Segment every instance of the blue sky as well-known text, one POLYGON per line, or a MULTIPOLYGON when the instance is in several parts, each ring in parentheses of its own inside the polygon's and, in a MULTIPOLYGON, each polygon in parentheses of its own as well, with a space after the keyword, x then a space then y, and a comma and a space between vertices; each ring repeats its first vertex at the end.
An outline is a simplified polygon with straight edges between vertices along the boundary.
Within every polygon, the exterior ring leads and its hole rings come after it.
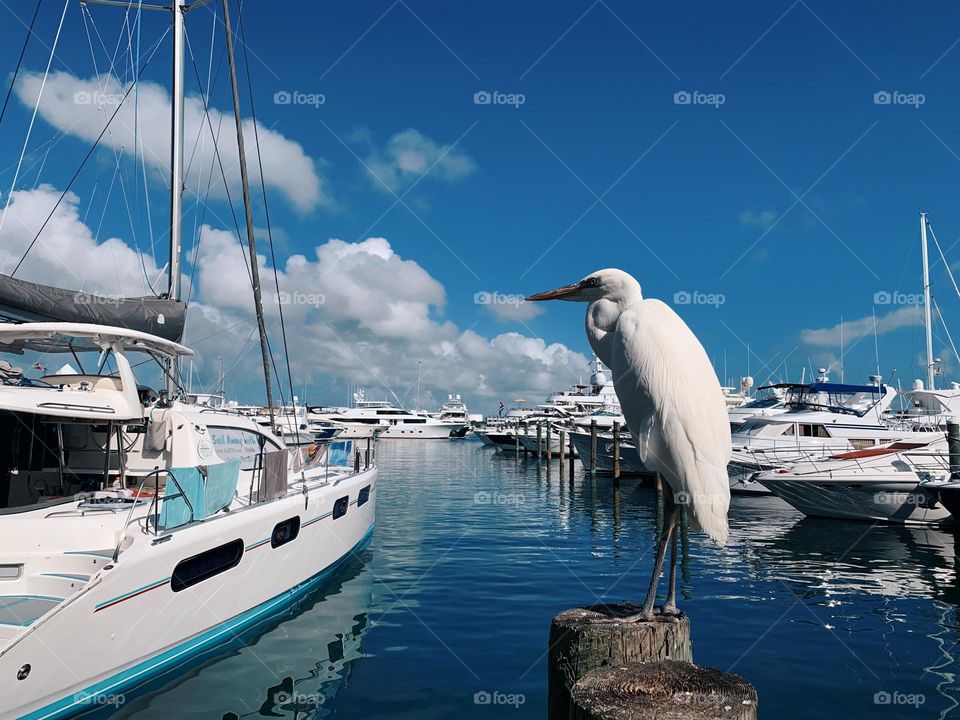
MULTIPOLYGON (((507 321, 474 300, 476 292, 526 293, 568 282, 603 267, 618 266, 636 275, 647 295, 673 302, 679 292, 709 304, 674 305, 705 345, 721 375, 736 376, 749 370, 763 380, 790 353, 785 375, 797 380, 802 367, 828 363, 841 352, 831 333, 803 333, 877 316, 881 373, 908 381, 921 375, 922 332, 904 303, 920 291, 917 210, 927 210, 949 261, 959 260, 960 220, 954 196, 960 169, 959 102, 955 87, 960 61, 955 8, 932 3, 859 5, 807 1, 725 5, 694 3, 677 6, 613 2, 445 3, 404 0, 399 2, 270 4, 246 0, 244 18, 257 114, 261 125, 302 146, 331 197, 304 210, 289 199, 270 197, 280 263, 334 237, 350 243, 383 236, 397 256, 414 262, 444 289, 444 302, 430 306, 430 319, 491 338, 512 331, 587 354, 580 305, 552 304, 539 316, 507 321), (410 129, 421 150, 427 139, 447 154, 426 176, 399 171, 390 139, 410 129), (523 105, 475 104, 475 92, 523 94, 523 105), (273 98, 280 92, 323 95, 323 104, 277 104, 273 98), (391 193, 365 169, 380 160, 379 172, 391 193), (889 93, 890 103, 875 102, 876 93, 889 93)), ((95 74, 78 3, 71 3, 53 66, 83 79, 95 74)), ((14 98, 0 128, 0 187, 6 195, 33 107, 14 98)), ((846 380, 862 380, 876 368, 873 333, 863 337, 863 324, 847 326, 846 380)), ((68 136, 43 164, 43 180, 62 190, 90 142, 68 136)), ((11 15, 29 23, 33 2, 5 5, 0 61, 12 73, 26 31, 11 15)), ((206 77, 212 13, 201 8, 187 18, 200 75, 206 77)), ((321 372, 306 379, 316 399, 342 400, 343 383, 354 378, 346 361, 341 372, 321 372)), ((74 186, 83 214, 93 194, 96 167, 110 173, 115 156, 103 150, 74 186)), ((933 271, 934 291, 949 326, 960 306, 942 266, 933 271)), ((116 42, 124 12, 95 6, 90 12, 107 45, 116 42)), ((131 238, 131 225, 116 198, 97 237, 131 238)), ((51 45, 62 8, 49 1, 41 10, 36 37, 51 45)), ((148 180, 154 231, 166 224, 163 182, 148 180)), ((141 27, 142 48, 160 37, 166 17, 152 12, 141 27)), ((23 68, 42 73, 49 51, 38 41, 29 45, 23 68)), ((205 222, 229 231, 229 210, 222 199, 212 201, 205 222)), ((166 85, 166 41, 144 76, 166 85)), ((226 112, 231 107, 222 69, 210 104, 226 112)), ((31 150, 56 133, 42 115, 35 126, 31 150)), ((946 333, 938 329, 935 350, 952 372, 946 333)), ((417 350, 409 343, 395 361, 415 370, 417 350)), ((134 224, 143 250, 148 228, 143 207, 134 224)), ((155 250, 159 267, 166 261, 162 241, 155 250)), ((435 398, 447 391, 426 378, 435 398)), ((198 89, 188 62, 189 90, 198 89)), ((493 404, 496 388, 480 404, 493 404)))

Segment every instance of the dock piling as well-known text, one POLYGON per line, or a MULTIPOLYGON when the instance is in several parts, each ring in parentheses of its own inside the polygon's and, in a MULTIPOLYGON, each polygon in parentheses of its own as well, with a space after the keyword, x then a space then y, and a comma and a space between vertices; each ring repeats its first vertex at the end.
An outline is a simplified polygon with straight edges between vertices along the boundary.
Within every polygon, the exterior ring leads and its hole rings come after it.
POLYGON ((960 479, 960 423, 951 420, 947 422, 947 436, 949 456, 949 463, 951 475, 951 479, 960 479))
POLYGON ((597 465, 597 425, 595 419, 591 419, 591 426, 590 467, 590 474, 595 476, 597 465))
POLYGON ((613 424, 613 477, 616 482, 620 477, 620 423, 615 421, 613 424))
POLYGON ((542 434, 543 426, 542 422, 537 422, 537 457, 539 460, 542 456, 542 434))

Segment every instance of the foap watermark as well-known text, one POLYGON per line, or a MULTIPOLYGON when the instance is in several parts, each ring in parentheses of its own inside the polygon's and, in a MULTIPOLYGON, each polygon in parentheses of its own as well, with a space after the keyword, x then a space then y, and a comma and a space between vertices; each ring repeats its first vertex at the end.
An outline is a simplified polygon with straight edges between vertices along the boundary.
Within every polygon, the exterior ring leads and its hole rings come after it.
POLYGON ((925 703, 925 695, 920 693, 905 693, 898 691, 880 691, 874 694, 873 699, 875 705, 885 705, 910 706, 918 708, 925 703))
POLYGON ((521 294, 507 294, 496 291, 480 291, 474 294, 474 303, 480 305, 522 305, 525 301, 525 296, 521 294))
POLYGON ((712 306, 718 308, 725 303, 725 295, 721 293, 707 293, 695 290, 691 291, 681 290, 674 293, 674 304, 679 305, 703 305, 712 306))
POLYGON ((875 293, 873 299, 874 304, 881 305, 923 306, 924 302, 924 297, 922 293, 905 293, 897 290, 889 291, 883 290, 875 293))
POLYGON ((917 109, 926 102, 925 94, 919 93, 907 93, 895 90, 893 91, 881 90, 874 93, 872 102, 876 105, 886 105, 911 106, 917 109))
POLYGON ((109 306, 117 306, 121 304, 124 299, 122 296, 104 295, 81 292, 73 293, 73 300, 74 304, 92 306, 96 305, 109 306))
POLYGON ((507 93, 495 90, 491 91, 482 90, 474 93, 473 98, 474 105, 501 105, 512 106, 515 110, 527 102, 524 93, 507 93))
POLYGON ((291 292, 281 291, 275 296, 279 305, 319 307, 325 303, 325 295, 318 293, 310 293, 298 291, 291 292))
POLYGON ((289 692, 281 690, 273 694, 273 704, 278 707, 291 706, 299 709, 318 708, 323 705, 323 696, 313 693, 302 693, 297 691, 289 692))
POLYGON ((508 505, 523 505, 525 501, 524 495, 520 493, 509 493, 481 491, 474 494, 474 505, 495 505, 499 506, 508 505))
POLYGON ((517 709, 525 703, 525 695, 520 693, 505 693, 497 691, 479 691, 473 695, 473 701, 475 705, 506 706, 510 706, 517 709))
POLYGON ((874 494, 873 499, 875 504, 880 505, 909 506, 927 507, 933 504, 934 500, 921 491, 915 492, 901 492, 881 491, 874 494))
POLYGON ((73 97, 74 104, 81 105, 114 106, 118 106, 124 101, 125 93, 115 93, 100 91, 77 91, 73 97))
POLYGON ((674 93, 672 102, 676 105, 700 105, 711 106, 717 109, 726 102, 725 94, 719 93, 707 93, 696 90, 692 91, 682 90, 674 93))
POLYGON ((325 94, 321 93, 308 93, 296 90, 290 91, 282 90, 275 93, 273 97, 274 104, 279 105, 285 105, 308 106, 318 108, 326 102, 325 94))
POLYGON ((73 695, 74 703, 92 706, 109 707, 118 708, 125 704, 126 700, 125 695, 112 693, 101 693, 79 692, 73 695))

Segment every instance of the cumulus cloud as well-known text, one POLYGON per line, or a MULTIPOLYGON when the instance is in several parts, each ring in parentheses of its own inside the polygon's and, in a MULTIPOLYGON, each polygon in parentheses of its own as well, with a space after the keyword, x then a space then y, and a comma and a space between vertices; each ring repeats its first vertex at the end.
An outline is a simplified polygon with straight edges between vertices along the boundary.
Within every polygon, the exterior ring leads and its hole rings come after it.
MULTIPOLYGON (((138 296, 152 294, 147 282, 158 283, 158 290, 166 290, 166 282, 160 279, 161 272, 149 257, 143 258, 123 240, 118 238, 96 239, 88 226, 82 221, 79 210, 79 199, 74 193, 68 193, 26 258, 15 277, 68 289, 108 295, 138 296)), ((37 189, 15 191, 11 194, 0 235, 0 271, 10 273, 17 264, 54 206, 61 192, 49 185, 41 185, 37 189)))
POLYGON ((743 226, 757 227, 763 230, 769 229, 778 218, 778 214, 774 211, 767 210, 758 212, 747 210, 739 214, 739 221, 743 226))
MULTIPOLYGON (((387 239, 375 237, 357 243, 331 239, 313 248, 309 254, 292 254, 278 270, 279 296, 265 255, 258 256, 267 318, 277 365, 282 369, 278 301, 283 307, 295 385, 312 384, 315 400, 344 402, 343 389, 321 391, 334 381, 364 384, 377 394, 389 387, 388 397, 412 405, 419 361, 423 363, 423 405, 459 391, 475 409, 495 410, 497 401, 521 396, 536 398, 568 385, 587 372, 587 358, 563 345, 509 331, 489 338, 441 317, 447 300, 445 287, 416 262, 397 254, 387 239)), ((227 385, 231 394, 241 400, 262 400, 252 296, 243 247, 233 233, 204 225, 194 268, 185 268, 185 277, 196 271, 185 341, 199 353, 194 363, 198 378, 213 381, 219 355, 230 372, 227 385)), ((81 219, 78 196, 68 193, 16 277, 66 288, 112 295, 149 294, 139 253, 121 238, 98 239, 81 219)), ((0 269, 12 270, 60 194, 54 187, 42 186, 35 190, 13 192, 0 237, 0 269)), ((165 289, 164 270, 145 257, 142 262, 157 289, 165 289)))
POLYGON ((451 144, 440 144, 411 127, 392 136, 383 148, 374 147, 368 132, 362 131, 354 134, 354 139, 359 140, 368 146, 368 153, 364 161, 373 184, 380 190, 398 192, 426 174, 435 179, 450 182, 458 181, 472 174, 476 168, 476 163, 465 151, 451 144))
MULTIPOLYGON (((109 73, 83 79, 63 70, 49 74, 39 109, 40 116, 58 130, 91 143, 97 138, 130 87, 109 73)), ((133 93, 124 101, 101 141, 102 145, 132 155, 134 151, 134 126, 137 119, 141 152, 149 166, 159 173, 168 173, 171 148, 169 125, 171 97, 162 85, 145 81, 140 83, 138 100, 139 110, 135 119, 133 93)), ((261 125, 258 129, 264 178, 267 186, 281 194, 298 212, 308 212, 319 206, 330 208, 335 206, 327 181, 299 143, 261 125)), ((188 157, 192 156, 185 182, 188 192, 201 193, 206 191, 207 177, 216 160, 210 129, 219 134, 217 142, 231 192, 239 191, 240 175, 237 161, 238 153, 233 117, 214 108, 209 108, 210 126, 205 118, 202 99, 193 96, 185 98, 184 131, 188 157)), ((23 72, 15 87, 16 96, 29 108, 35 105, 43 78, 42 73, 23 72)), ((252 119, 246 117, 243 121, 244 139, 248 152, 256 146, 252 119)), ((217 168, 211 188, 212 193, 226 194, 217 168)), ((259 162, 249 162, 252 184, 260 181, 259 162)))
MULTIPOLYGON (((315 382, 326 375, 391 391, 390 397, 412 404, 418 361, 422 361, 424 396, 444 397, 447 392, 459 392, 477 405, 495 406, 494 400, 519 395, 540 396, 571 383, 586 371, 588 359, 564 346, 510 332, 490 338, 438 318, 446 302, 446 289, 416 262, 397 255, 386 238, 372 238, 355 243, 332 239, 314 248, 312 255, 292 255, 278 271, 281 304, 291 343, 292 369, 297 382, 315 382)), ((213 338, 197 344, 207 358, 236 356, 241 346, 251 350, 252 304, 241 248, 233 234, 204 226, 198 263, 196 296, 200 299, 188 319, 188 332, 193 339, 213 338)), ((272 270, 261 256, 259 262, 264 274, 266 312, 276 330, 278 310, 272 270)), ((256 352, 250 352, 241 372, 258 375, 256 352)))
MULTIPOLYGON (((801 330, 801 337, 803 342, 810 345, 830 347, 841 345, 841 338, 844 343, 850 343, 864 336, 874 334, 874 320, 872 316, 854 320, 848 321, 826 328, 801 330)), ((884 315, 876 317, 876 333, 880 335, 896 331, 910 326, 921 325, 923 321, 921 306, 907 306, 892 311, 884 315)))
POLYGON ((507 301, 483 303, 484 307, 498 320, 502 322, 526 322, 544 313, 544 307, 535 303, 526 302, 520 297, 511 297, 507 301))

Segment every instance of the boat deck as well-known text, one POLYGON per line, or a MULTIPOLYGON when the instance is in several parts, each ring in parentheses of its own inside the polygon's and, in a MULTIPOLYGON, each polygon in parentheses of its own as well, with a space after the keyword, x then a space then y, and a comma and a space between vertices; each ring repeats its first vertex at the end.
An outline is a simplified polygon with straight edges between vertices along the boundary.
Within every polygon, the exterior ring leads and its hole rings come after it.
POLYGON ((25 595, 0 595, 0 626, 4 625, 21 627, 30 625, 37 619, 62 602, 64 598, 59 598, 47 596, 25 595))

